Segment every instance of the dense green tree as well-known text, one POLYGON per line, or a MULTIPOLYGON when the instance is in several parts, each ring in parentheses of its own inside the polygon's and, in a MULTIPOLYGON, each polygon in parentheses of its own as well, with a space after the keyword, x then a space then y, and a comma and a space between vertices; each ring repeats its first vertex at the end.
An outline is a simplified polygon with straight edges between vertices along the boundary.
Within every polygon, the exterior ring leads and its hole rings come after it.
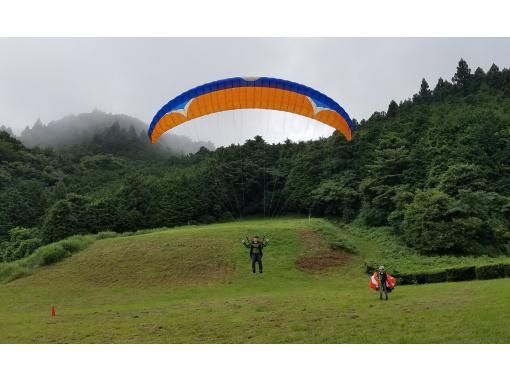
POLYGON ((474 85, 473 89, 476 90, 480 89, 481 86, 485 83, 486 75, 483 69, 479 67, 475 70, 473 77, 473 85, 474 85))
POLYGON ((0 261, 12 261, 20 259, 30 255, 39 247, 42 245, 42 241, 39 237, 38 229, 23 228, 19 226, 9 230, 9 240, 0 243, 0 261))
POLYGON ((437 83, 433 91, 433 94, 436 99, 441 100, 442 100, 452 93, 452 85, 450 82, 446 81, 441 78, 439 78, 437 83))
POLYGON ((460 59, 459 63, 458 64, 456 72, 452 78, 452 82, 458 87, 464 89, 468 87, 472 78, 471 71, 467 63, 464 59, 460 59))
POLYGON ((488 185, 486 175, 481 168, 475 165, 471 164, 458 163, 449 167, 439 178, 439 189, 447 194, 451 196, 456 196, 460 192, 464 190, 475 191, 486 189, 488 185))
POLYGON ((88 203, 86 198, 75 194, 70 194, 64 199, 58 201, 49 209, 42 225, 42 238, 46 242, 56 241, 75 234, 80 234, 90 232, 98 232, 91 229, 93 215, 89 211, 88 203))
POLYGON ((342 177, 323 180, 316 189, 312 191, 313 207, 312 212, 319 211, 321 215, 339 217, 346 222, 352 221, 355 217, 360 204, 360 195, 356 188, 352 186, 356 177, 354 173, 345 172, 342 177))
POLYGON ((501 74, 499 68, 494 62, 488 71, 486 77, 487 84, 491 87, 496 88, 500 87, 500 82, 501 74))
POLYGON ((406 243, 424 253, 453 253, 459 246, 463 239, 463 232, 459 224, 454 223, 454 218, 459 212, 455 206, 454 200, 446 194, 437 189, 428 189, 423 191, 418 191, 413 201, 405 210, 402 231, 403 229, 403 237, 406 243))
POLYGON ((405 142, 395 134, 388 134, 381 141, 375 151, 373 161, 367 165, 368 172, 364 179, 361 181, 359 189, 362 195, 363 202, 362 217, 368 225, 378 226, 386 224, 389 214, 394 211, 395 207, 394 197, 398 189, 400 189, 405 182, 407 170, 409 169, 409 151, 405 145, 405 142))
POLYGON ((388 117, 392 117, 396 115, 398 112, 398 105, 393 99, 388 106, 387 115, 388 117))
POLYGON ((502 215, 501 210, 509 199, 496 194, 484 192, 460 191, 456 199, 437 189, 428 189, 417 193, 413 201, 405 210, 402 230, 405 241, 423 253, 457 254, 508 253, 507 245, 510 237, 508 233, 510 225, 502 215))
POLYGON ((432 91, 430 90, 428 82, 423 78, 420 85, 420 89, 418 93, 414 96, 414 100, 417 101, 422 100, 426 100, 430 99, 432 95, 432 91))

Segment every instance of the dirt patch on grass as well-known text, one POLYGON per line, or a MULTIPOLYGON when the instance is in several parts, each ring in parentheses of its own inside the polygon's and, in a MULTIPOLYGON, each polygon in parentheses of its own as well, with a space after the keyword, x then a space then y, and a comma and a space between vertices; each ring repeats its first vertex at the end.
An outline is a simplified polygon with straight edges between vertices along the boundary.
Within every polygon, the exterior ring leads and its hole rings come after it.
POLYGON ((351 255, 346 251, 331 248, 317 232, 308 229, 304 229, 299 231, 301 237, 305 243, 305 253, 296 260, 296 267, 300 270, 307 272, 325 272, 331 269, 345 265, 349 260, 351 255))

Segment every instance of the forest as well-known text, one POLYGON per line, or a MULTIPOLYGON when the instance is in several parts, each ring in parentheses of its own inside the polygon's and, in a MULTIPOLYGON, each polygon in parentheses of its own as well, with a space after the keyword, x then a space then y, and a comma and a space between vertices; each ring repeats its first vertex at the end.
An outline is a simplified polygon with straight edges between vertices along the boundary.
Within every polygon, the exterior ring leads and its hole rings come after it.
POLYGON ((178 152, 167 144, 164 148, 149 143, 146 134, 125 117, 103 126, 90 125, 90 131, 52 145, 47 142, 51 127, 39 125, 16 138, 6 127, 0 128, 0 261, 13 261, 27 256, 40 246, 72 235, 110 231, 122 232, 190 224, 202 224, 254 217, 272 218, 295 214, 320 216, 374 228, 386 226, 408 246, 425 255, 510 255, 510 69, 498 69, 494 63, 486 73, 480 67, 473 71, 462 58, 451 81, 440 78, 432 89, 424 78, 416 94, 401 102, 391 101, 386 111, 374 112, 368 120, 353 121, 359 126, 350 143, 335 132, 330 137, 313 141, 269 144, 260 135, 241 144, 215 148, 207 144, 194 153, 178 152))

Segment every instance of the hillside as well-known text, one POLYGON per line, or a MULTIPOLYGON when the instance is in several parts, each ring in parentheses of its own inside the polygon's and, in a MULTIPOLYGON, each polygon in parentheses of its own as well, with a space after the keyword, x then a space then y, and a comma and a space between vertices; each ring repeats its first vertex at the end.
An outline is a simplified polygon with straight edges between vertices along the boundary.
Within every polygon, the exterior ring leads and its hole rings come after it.
POLYGON ((322 232, 339 233, 337 227, 316 219, 311 225, 304 219, 266 219, 204 226, 182 227, 129 236, 102 239, 61 262, 38 270, 31 275, 0 286, 0 307, 2 311, 0 343, 93 343, 321 343, 508 343, 510 339, 508 327, 510 312, 510 279, 397 287, 387 302, 377 300, 377 294, 367 288, 368 277, 363 272, 363 262, 369 254, 364 248, 355 254, 331 250, 322 232), (263 232, 272 238, 264 256, 265 274, 252 274, 246 251, 239 242, 241 237, 263 232), (51 306, 56 307, 57 317, 50 317, 51 306))
POLYGON ((197 141, 196 143, 187 137, 173 134, 170 134, 163 138, 161 142, 158 146, 151 146, 147 140, 147 124, 136 118, 122 114, 114 114, 102 112, 97 109, 89 113, 84 113, 76 115, 70 115, 58 120, 51 121, 46 125, 41 122, 41 120, 37 120, 32 127, 26 127, 22 132, 19 139, 28 147, 33 147, 38 146, 44 148, 65 148, 91 142, 97 136, 101 136, 105 130, 109 128, 113 125, 118 125, 121 130, 128 130, 132 129, 133 133, 154 150, 156 151, 162 147, 164 147, 174 154, 184 154, 195 153, 203 146, 213 150, 214 146, 209 142, 197 141))
MULTIPOLYGON (((407 100, 390 103, 387 111, 374 113, 368 120, 361 120, 350 143, 334 132, 331 137, 315 141, 268 144, 261 135, 237 145, 210 150, 204 147, 194 154, 176 157, 165 154, 165 146, 155 148, 133 128, 125 128, 117 123, 96 134, 92 140, 72 147, 55 149, 25 148, 5 132, 0 132, 2 148, 0 166, 0 260, 11 261, 30 255, 39 245, 77 234, 107 231, 123 232, 144 229, 230 221, 250 216, 310 215, 329 218, 368 228, 383 228, 416 253, 431 258, 444 256, 463 257, 508 257, 510 252, 510 70, 493 66, 485 73, 480 67, 473 71, 464 60, 460 60, 451 81, 440 79, 432 90, 424 78, 417 93, 407 100)), ((66 127, 64 122, 57 129, 60 133, 66 127)))

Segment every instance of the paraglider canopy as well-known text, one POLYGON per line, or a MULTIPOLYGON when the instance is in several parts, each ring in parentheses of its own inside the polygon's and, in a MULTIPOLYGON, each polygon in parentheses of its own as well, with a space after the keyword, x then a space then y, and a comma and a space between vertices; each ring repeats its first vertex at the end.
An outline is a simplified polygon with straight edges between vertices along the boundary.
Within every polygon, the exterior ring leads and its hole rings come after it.
POLYGON ((349 116, 341 106, 332 99, 316 90, 300 84, 280 79, 264 77, 236 77, 208 83, 189 90, 171 100, 158 111, 149 126, 148 135, 151 142, 155 143, 163 133, 187 121, 213 113, 238 109, 265 109, 283 111, 298 114, 316 120, 336 129, 350 141, 352 137, 353 124, 349 116))

